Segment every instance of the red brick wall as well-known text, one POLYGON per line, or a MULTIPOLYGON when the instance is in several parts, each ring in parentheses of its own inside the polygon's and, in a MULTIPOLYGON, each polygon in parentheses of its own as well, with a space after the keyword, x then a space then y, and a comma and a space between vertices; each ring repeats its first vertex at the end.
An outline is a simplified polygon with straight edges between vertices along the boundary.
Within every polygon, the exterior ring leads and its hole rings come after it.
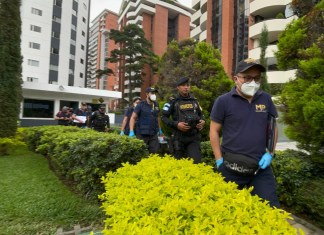
POLYGON ((154 53, 160 56, 165 52, 167 46, 168 24, 168 10, 160 5, 155 5, 156 13, 154 16, 153 21, 152 39, 153 49, 154 53))
POLYGON ((177 40, 180 41, 184 39, 190 38, 190 17, 189 17, 185 15, 181 15, 181 13, 178 17, 178 25, 177 40))
POLYGON ((233 58, 233 41, 234 33, 233 29, 234 17, 233 19, 234 13, 234 4, 233 0, 223 0, 222 9, 222 63, 224 67, 226 73, 231 77, 233 75, 231 75, 233 63, 232 64, 233 58))

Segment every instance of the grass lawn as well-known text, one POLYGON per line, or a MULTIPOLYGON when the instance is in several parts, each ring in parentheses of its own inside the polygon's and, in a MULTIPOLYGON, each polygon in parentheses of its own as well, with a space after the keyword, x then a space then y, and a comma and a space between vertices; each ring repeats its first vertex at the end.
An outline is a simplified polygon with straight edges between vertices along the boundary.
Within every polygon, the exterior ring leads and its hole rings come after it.
POLYGON ((69 190, 57 177, 49 168, 47 160, 42 156, 26 150, 7 156, 0 156, 0 234, 4 234, 9 235, 14 234, 33 234, 54 234, 58 228, 62 228, 66 231, 73 229, 74 225, 79 224, 83 227, 92 225, 101 227, 104 215, 97 202, 90 202, 83 199, 69 190))

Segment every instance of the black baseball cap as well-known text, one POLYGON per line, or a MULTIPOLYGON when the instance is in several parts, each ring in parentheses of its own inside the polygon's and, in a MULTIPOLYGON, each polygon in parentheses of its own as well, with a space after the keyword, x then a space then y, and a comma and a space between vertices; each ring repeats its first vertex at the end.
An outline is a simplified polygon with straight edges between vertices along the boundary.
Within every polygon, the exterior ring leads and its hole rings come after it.
POLYGON ((255 67, 260 68, 258 69, 262 72, 264 72, 266 71, 265 67, 260 64, 256 62, 256 60, 249 58, 244 60, 243 60, 239 62, 236 68, 235 73, 236 74, 241 73, 249 69, 250 68, 255 67))
POLYGON ((103 104, 99 106, 99 109, 106 109, 106 105, 103 104))
POLYGON ((141 97, 137 96, 135 96, 134 98, 133 96, 132 102, 134 102, 138 100, 141 100, 141 97))
POLYGON ((176 85, 179 86, 181 85, 189 82, 189 78, 187 77, 183 77, 181 78, 177 81, 176 85))
POLYGON ((149 87, 147 88, 146 89, 146 93, 148 93, 153 92, 151 93, 156 92, 157 92, 159 91, 155 88, 153 87, 149 87))

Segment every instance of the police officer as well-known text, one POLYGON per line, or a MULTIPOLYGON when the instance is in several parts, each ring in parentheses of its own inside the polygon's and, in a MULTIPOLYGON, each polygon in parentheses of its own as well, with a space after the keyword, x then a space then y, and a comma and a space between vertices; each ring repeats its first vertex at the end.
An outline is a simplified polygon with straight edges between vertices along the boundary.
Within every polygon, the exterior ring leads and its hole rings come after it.
POLYGON ((106 113, 105 115, 105 110, 106 106, 104 105, 100 105, 98 110, 92 113, 92 114, 89 119, 90 124, 93 129, 97 131, 102 132, 108 131, 108 130, 110 127, 110 122, 109 117, 106 113))
POLYGON ((161 119, 165 124, 173 129, 173 146, 174 156, 178 159, 185 157, 189 157, 193 158, 195 164, 200 163, 201 161, 201 155, 200 146, 201 136, 199 131, 204 127, 205 121, 203 120, 203 116, 201 108, 196 98, 195 98, 189 93, 190 89, 189 78, 183 77, 178 80, 176 84, 177 86, 178 94, 174 97, 169 98, 169 102, 164 105, 162 112, 162 116, 161 119), (172 119, 169 118, 172 116, 172 119))
POLYGON ((142 139, 146 143, 148 147, 149 153, 157 153, 159 147, 158 134, 162 135, 162 133, 158 116, 160 111, 158 104, 156 101, 156 94, 158 91, 152 87, 148 87, 146 90, 146 99, 140 102, 135 108, 131 117, 130 122, 130 130, 129 137, 134 137, 135 135, 134 130, 136 119, 138 124, 137 128, 137 132, 136 134, 137 138, 142 139))
MULTIPOLYGON (((129 135, 130 128, 129 127, 130 120, 135 107, 137 106, 137 104, 141 102, 141 97, 137 96, 135 96, 132 100, 132 105, 125 110, 124 117, 122 124, 120 135, 129 135)), ((136 124, 135 122, 135 126, 134 131, 136 135, 136 124)))

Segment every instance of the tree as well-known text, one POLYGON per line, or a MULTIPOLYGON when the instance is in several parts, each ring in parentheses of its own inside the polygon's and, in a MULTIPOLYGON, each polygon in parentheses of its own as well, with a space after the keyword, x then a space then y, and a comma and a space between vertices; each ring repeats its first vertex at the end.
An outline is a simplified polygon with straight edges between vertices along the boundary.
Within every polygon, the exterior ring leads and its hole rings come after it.
POLYGON ((233 82, 228 78, 220 61, 221 57, 219 51, 206 42, 196 42, 192 39, 187 39, 179 42, 173 41, 168 45, 167 50, 162 57, 159 68, 159 80, 157 84, 160 98, 165 101, 176 92, 176 81, 180 78, 185 76, 190 79, 191 91, 198 100, 203 110, 207 122, 203 134, 203 139, 208 140, 209 122, 209 116, 215 99, 220 95, 228 92, 233 84, 233 82))
POLYGON ((324 30, 324 25, 322 15, 324 8, 324 0, 323 0, 313 8, 306 15, 289 25, 279 38, 277 55, 279 69, 297 69, 296 79, 286 84, 281 97, 281 102, 283 106, 283 119, 287 126, 286 133, 288 137, 298 142, 300 147, 308 151, 314 156, 321 156, 323 163, 324 147, 324 134, 323 130, 324 116, 324 38, 323 34, 324 30))
POLYGON ((293 12, 299 17, 301 17, 305 15, 310 12, 315 5, 319 2, 321 1, 319 0, 292 0, 291 4, 293 12))
MULTIPOLYGON (((108 62, 115 63, 119 63, 120 67, 120 71, 125 71, 125 78, 127 78, 129 82, 129 95, 128 99, 131 100, 133 99, 132 91, 134 87, 139 87, 142 83, 142 78, 144 74, 143 69, 145 65, 153 66, 157 56, 152 52, 151 48, 151 44, 145 37, 144 31, 138 26, 134 24, 129 24, 120 31, 112 29, 109 38, 115 41, 120 47, 111 51, 111 55, 107 59, 108 62)), ((103 71, 98 71, 99 74, 107 74, 103 71)))
MULTIPOLYGON (((261 32, 260 39, 260 47, 261 51, 260 58, 260 64, 267 68, 267 64, 266 51, 269 43, 268 34, 268 30, 266 24, 264 24, 264 25, 261 32)), ((261 76, 261 89, 268 92, 269 91, 269 87, 266 73, 263 73, 261 76)))
POLYGON ((20 0, 0 0, 0 105, 0 137, 6 137, 15 136, 17 129, 17 122, 20 111, 20 103, 22 99, 21 76, 21 65, 22 61, 20 49, 21 22, 20 15, 20 6, 21 4, 20 0))

